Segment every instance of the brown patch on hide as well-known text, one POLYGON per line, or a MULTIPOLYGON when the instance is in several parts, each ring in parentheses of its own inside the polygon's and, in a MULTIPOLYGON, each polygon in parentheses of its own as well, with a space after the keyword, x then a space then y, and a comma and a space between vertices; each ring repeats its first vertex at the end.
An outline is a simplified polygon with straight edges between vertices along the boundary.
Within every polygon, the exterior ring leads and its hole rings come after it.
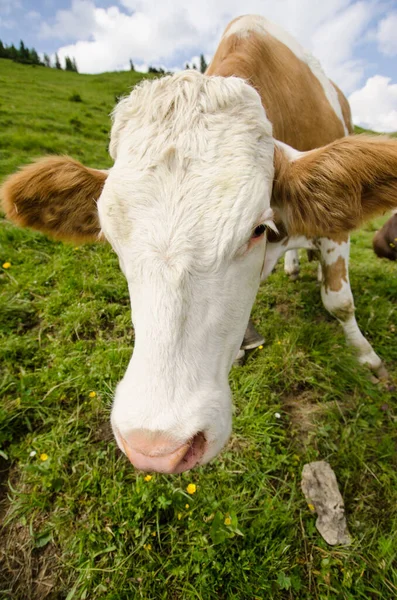
POLYGON ((268 118, 272 124, 274 137, 301 151, 319 147, 345 135, 344 127, 328 100, 321 84, 306 63, 301 60, 284 44, 269 34, 263 35, 255 30, 242 36, 234 34, 222 38, 212 61, 206 72, 207 75, 238 76, 248 81, 259 93, 268 118))
POLYGON ((350 302, 345 305, 332 310, 332 315, 337 319, 342 322, 345 322, 351 318, 354 314, 354 306, 352 302, 350 302))
POLYGON ((327 264, 324 262, 322 262, 323 279, 323 284, 326 292, 330 291, 337 292, 342 288, 343 282, 347 282, 347 274, 346 263, 345 259, 340 255, 337 260, 331 264, 327 264))
POLYGON ((329 240, 334 242, 339 245, 348 242, 349 238, 349 234, 344 232, 340 232, 342 233, 336 233, 331 236, 324 236, 329 240))
POLYGON ((27 227, 40 231, 57 239, 78 242, 89 242, 96 241, 100 232, 100 227, 97 209, 97 201, 103 189, 107 174, 87 167, 68 157, 53 156, 43 158, 32 164, 26 166, 6 180, 0 190, 0 195, 7 217, 20 227, 27 227))

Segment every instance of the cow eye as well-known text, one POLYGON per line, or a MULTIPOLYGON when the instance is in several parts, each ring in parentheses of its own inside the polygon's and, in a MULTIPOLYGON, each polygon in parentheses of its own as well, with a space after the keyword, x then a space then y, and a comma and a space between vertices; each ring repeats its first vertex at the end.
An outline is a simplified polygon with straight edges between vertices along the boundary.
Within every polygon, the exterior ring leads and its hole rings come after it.
POLYGON ((254 230, 253 235, 252 233, 252 238, 257 238, 261 237, 264 233, 266 231, 267 227, 265 224, 260 224, 262 225, 258 225, 254 230))

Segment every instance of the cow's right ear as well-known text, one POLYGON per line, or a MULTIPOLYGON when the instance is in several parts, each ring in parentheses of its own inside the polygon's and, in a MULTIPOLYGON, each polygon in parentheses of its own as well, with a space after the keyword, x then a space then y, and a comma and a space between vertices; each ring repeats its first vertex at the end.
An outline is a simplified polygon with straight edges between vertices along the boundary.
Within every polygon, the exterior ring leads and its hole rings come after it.
POLYGON ((106 172, 86 167, 69 157, 52 156, 43 158, 32 164, 26 166, 6 179, 0 190, 0 196, 6 216, 18 226, 32 228, 59 240, 74 242, 91 242, 99 240, 101 231, 97 208, 97 201, 100 196, 107 177, 106 172))

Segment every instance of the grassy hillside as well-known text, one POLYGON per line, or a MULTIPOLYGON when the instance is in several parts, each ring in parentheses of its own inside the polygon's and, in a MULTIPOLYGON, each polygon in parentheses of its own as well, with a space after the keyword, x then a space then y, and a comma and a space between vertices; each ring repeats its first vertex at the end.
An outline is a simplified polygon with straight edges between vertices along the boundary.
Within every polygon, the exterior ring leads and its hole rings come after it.
POLYGON ((34 156, 40 156, 46 153, 69 154, 91 166, 104 167, 110 165, 107 149, 110 122, 109 115, 115 104, 117 97, 127 94, 134 85, 145 76, 134 72, 107 73, 99 75, 84 75, 39 67, 33 68, 0 58, 0 124, 1 128, 0 145, 0 177, 11 172, 22 163, 28 161, 34 156))
MULTIPOLYGON (((0 597, 16 599, 161 600, 209 599, 385 600, 396 598, 397 506, 395 387, 372 383, 366 369, 358 366, 338 324, 322 308, 315 264, 303 260, 301 279, 294 283, 287 279, 280 267, 259 290, 253 317, 267 341, 264 349, 252 353, 244 367, 233 369, 230 378, 235 404, 233 436, 224 453, 210 465, 182 475, 145 477, 135 472, 113 442, 108 423, 112 392, 128 365, 133 343, 127 287, 112 250, 105 245, 74 247, 52 242, 36 233, 19 230, 4 221, 0 223, 0 264, 11 263, 0 270, 0 472, 1 478, 0 597), (327 459, 335 469, 345 502, 353 546, 331 548, 322 540, 300 490, 301 465, 314 459, 327 459), (193 496, 186 492, 189 482, 198 486, 193 496)), ((141 76, 129 72, 88 76, 24 66, 0 60, 0 179, 21 164, 46 153, 68 153, 90 166, 107 167, 108 117, 116 96, 126 92, 141 76), (83 102, 70 100, 78 93, 83 102)), ((370 244, 378 221, 352 237, 351 278, 359 325, 389 368, 392 382, 397 379, 397 281, 395 265, 375 258, 370 244)))

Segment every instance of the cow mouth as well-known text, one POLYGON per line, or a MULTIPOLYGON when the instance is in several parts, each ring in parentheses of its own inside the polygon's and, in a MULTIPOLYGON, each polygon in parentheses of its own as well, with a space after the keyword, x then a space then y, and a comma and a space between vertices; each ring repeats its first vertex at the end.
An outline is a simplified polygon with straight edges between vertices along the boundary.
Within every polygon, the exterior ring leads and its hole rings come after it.
POLYGON ((169 454, 155 456, 141 453, 131 448, 117 429, 115 429, 116 439, 120 448, 126 455, 135 468, 142 471, 149 471, 170 474, 178 474, 191 469, 199 464, 204 455, 208 445, 204 433, 200 432, 193 436, 188 442, 177 448, 169 454))
POLYGON ((199 464, 205 452, 207 446, 207 442, 205 436, 203 432, 198 432, 189 442, 189 446, 186 452, 180 461, 176 466, 173 471, 174 474, 178 474, 191 469, 199 464))

